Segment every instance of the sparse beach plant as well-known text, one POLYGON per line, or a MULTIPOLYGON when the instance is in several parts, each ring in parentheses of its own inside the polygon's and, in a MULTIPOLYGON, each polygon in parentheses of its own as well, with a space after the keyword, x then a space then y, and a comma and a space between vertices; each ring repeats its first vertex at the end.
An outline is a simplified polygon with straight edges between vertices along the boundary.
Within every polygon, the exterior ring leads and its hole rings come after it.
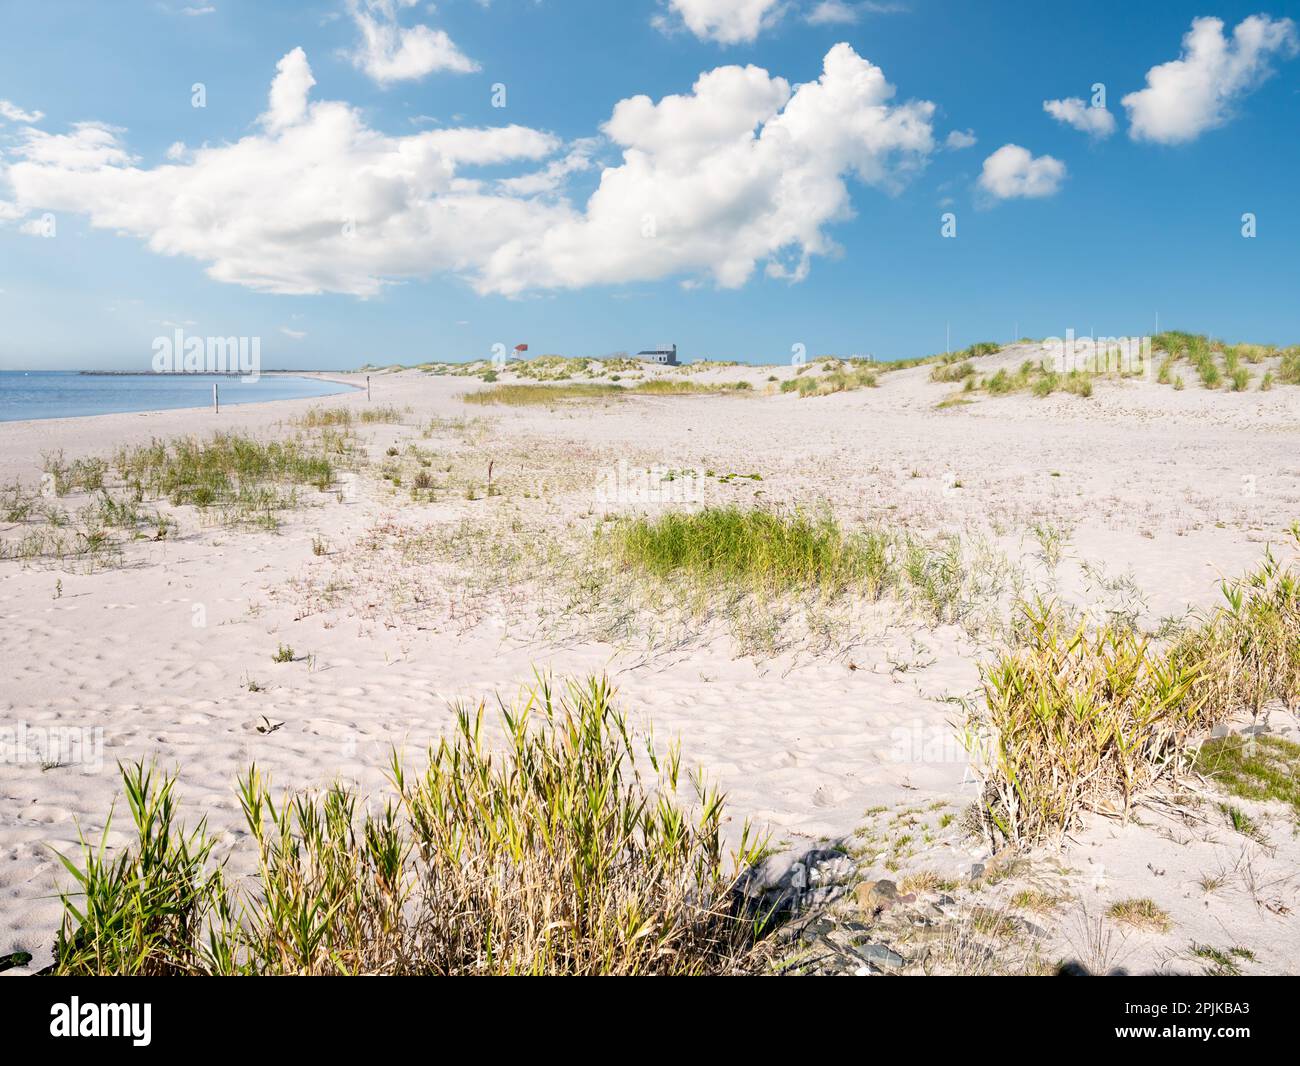
POLYGON ((1130 898, 1113 903, 1107 910, 1107 916, 1117 923, 1135 928, 1161 933, 1169 932, 1173 925, 1170 915, 1149 898, 1130 898))

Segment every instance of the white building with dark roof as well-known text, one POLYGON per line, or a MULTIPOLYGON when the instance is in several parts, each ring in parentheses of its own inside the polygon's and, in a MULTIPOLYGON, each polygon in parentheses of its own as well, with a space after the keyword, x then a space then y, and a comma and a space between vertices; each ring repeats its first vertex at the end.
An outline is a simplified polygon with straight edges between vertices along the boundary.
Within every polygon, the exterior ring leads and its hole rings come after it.
POLYGON ((664 365, 678 366, 677 351, 677 345, 660 345, 655 348, 638 352, 635 358, 664 365))

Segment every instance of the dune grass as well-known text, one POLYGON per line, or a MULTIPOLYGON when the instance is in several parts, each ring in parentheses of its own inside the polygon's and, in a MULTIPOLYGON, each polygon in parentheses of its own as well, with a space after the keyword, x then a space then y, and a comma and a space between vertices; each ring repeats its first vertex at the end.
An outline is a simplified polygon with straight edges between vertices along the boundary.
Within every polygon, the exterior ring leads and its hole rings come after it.
POLYGON ((922 357, 907 359, 883 361, 878 364, 880 371, 891 371, 909 369, 920 366, 936 364, 940 365, 953 364, 969 359, 978 358, 1000 351, 1003 346, 995 342, 977 342, 964 349, 922 357))
POLYGON ((464 402, 477 405, 495 405, 520 406, 549 405, 565 401, 602 399, 611 398, 622 393, 622 388, 618 385, 594 383, 571 383, 558 385, 526 384, 499 384, 489 388, 463 394, 464 402))
POLYGON ((695 511, 672 510, 653 518, 638 516, 615 519, 599 536, 598 548, 619 567, 638 579, 687 589, 687 599, 742 595, 768 601, 811 596, 822 602, 853 598, 875 601, 889 592, 906 600, 907 606, 932 623, 958 621, 968 610, 968 575, 955 539, 932 543, 877 525, 848 531, 829 512, 811 513, 731 505, 706 507, 695 511))
POLYGON ((780 387, 781 392, 796 392, 800 398, 822 396, 865 388, 874 388, 879 386, 879 375, 873 368, 848 366, 831 363, 826 365, 822 373, 808 373, 783 381, 780 387))
POLYGON ((1282 349, 1260 344, 1227 344, 1204 335, 1180 331, 1167 331, 1152 337, 1152 349, 1165 352, 1157 382, 1181 387, 1182 379, 1171 373, 1180 360, 1188 360, 1204 388, 1215 390, 1226 384, 1231 392, 1243 392, 1248 390, 1253 379, 1247 364, 1255 366, 1277 358, 1277 366, 1266 368, 1260 379, 1258 389, 1267 392, 1275 383, 1300 385, 1300 345, 1282 349))
POLYGON ((297 488, 307 486, 323 492, 332 486, 337 476, 333 458, 329 452, 332 439, 293 438, 267 441, 236 433, 217 433, 208 438, 187 437, 163 441, 155 439, 148 445, 119 449, 112 462, 122 482, 139 496, 166 499, 174 506, 191 505, 203 510, 216 509, 224 522, 235 524, 248 522, 274 529, 277 524, 275 513, 298 505, 297 488))
POLYGON ((976 366, 968 359, 963 359, 958 362, 936 364, 930 372, 930 381, 941 383, 960 382, 976 373, 976 366))
POLYGON ((92 571, 123 563, 123 540, 163 540, 174 536, 178 529, 176 518, 145 502, 165 500, 175 507, 189 505, 225 524, 278 529, 280 512, 298 505, 302 486, 324 491, 336 481, 336 462, 350 450, 350 437, 329 425, 316 434, 266 442, 239 433, 218 433, 208 438, 186 437, 119 449, 111 460, 95 456, 67 461, 60 452, 42 457, 48 496, 15 484, 0 492, 0 511, 22 531, 0 538, 0 558, 82 565, 92 571), (81 506, 66 507, 61 500, 69 496, 81 496, 81 506))
POLYGON ((65 917, 55 947, 55 972, 62 975, 499 974, 703 974, 744 972, 757 966, 763 919, 746 908, 737 886, 763 846, 745 827, 731 856, 724 853, 725 797, 694 780, 690 803, 676 799, 682 777, 678 750, 656 753, 616 709, 607 683, 593 679, 557 694, 540 682, 519 706, 500 711, 505 745, 495 751, 483 734, 483 709, 458 711, 455 733, 432 750, 423 773, 409 774, 395 755, 390 768, 392 792, 381 804, 365 804, 345 786, 275 798, 266 779, 254 765, 237 784, 248 835, 235 838, 252 850, 253 875, 236 881, 214 857, 215 840, 204 822, 188 833, 181 825, 174 781, 139 763, 121 770, 136 843, 113 856, 83 838, 79 856, 62 860, 76 884, 62 896, 65 917), (637 768, 648 752, 652 782, 637 768))
POLYGON ((1284 383, 1296 385, 1300 385, 1300 345, 1286 349, 1282 354, 1276 379, 1284 383))
POLYGON ((1092 629, 1051 604, 1024 605, 1018 641, 981 669, 985 706, 970 708, 964 736, 984 782, 977 813, 993 843, 1031 844, 1056 838, 1076 827, 1087 810, 1127 815, 1140 794, 1189 766, 1195 741, 1234 713, 1258 713, 1273 699, 1293 706, 1300 695, 1300 575, 1268 554, 1257 571, 1224 586, 1225 605, 1205 615, 1163 647, 1119 621, 1092 629))
POLYGON ((1003 396, 1027 391, 1038 397, 1043 398, 1059 391, 1086 398, 1092 397, 1094 374, 1078 369, 1067 372, 1055 371, 1031 360, 1026 360, 1014 371, 1002 368, 987 376, 964 375, 964 390, 968 392, 982 391, 994 396, 1003 396))
POLYGON ((1074 828, 1085 811, 1101 809, 1127 812, 1135 796, 1172 768, 1171 757, 1195 728, 1199 707, 1192 694, 1200 674, 1190 665, 1162 665, 1146 638, 1113 623, 1091 632, 1083 622, 1072 623, 1050 604, 1024 605, 1021 644, 981 667, 986 707, 968 724, 967 745, 976 756, 985 781, 980 813, 987 836, 1019 845, 1058 837, 1074 828))
POLYGON ((626 388, 624 392, 643 395, 673 395, 708 394, 751 391, 752 387, 751 383, 745 380, 709 384, 666 378, 649 379, 626 388))
MULTIPOLYGON (((1171 660, 1204 664, 1204 675, 1199 687, 1209 707, 1246 711, 1257 717, 1270 701, 1280 701, 1292 707, 1300 706, 1300 573, 1267 551, 1259 567, 1245 577, 1222 584, 1223 605, 1178 636, 1169 650, 1171 660)), ((1292 527, 1292 536, 1300 547, 1300 524, 1292 527)))
POLYGON ((997 346, 977 345, 975 354, 968 350, 934 363, 929 380, 938 383, 962 383, 962 390, 947 397, 937 405, 941 409, 970 402, 969 397, 981 392, 991 396, 1004 396, 1028 392, 1042 399, 1056 392, 1064 392, 1085 398, 1093 395, 1093 381, 1097 374, 1078 369, 1060 373, 1030 359, 1024 360, 1016 370, 1003 367, 990 374, 979 374, 973 358, 990 353, 984 349, 997 346))
POLYGON ((787 515, 760 509, 733 507, 710 507, 696 512, 671 511, 654 519, 639 517, 618 521, 607 534, 610 548, 623 564, 654 576, 664 577, 681 573, 773 594, 810 588, 837 595, 858 587, 874 597, 883 589, 889 572, 888 543, 880 533, 847 534, 831 516, 787 515))
POLYGON ((295 422, 304 428, 341 427, 351 427, 357 424, 401 423, 404 413, 397 407, 390 405, 378 405, 373 407, 368 406, 356 411, 348 407, 334 407, 314 406, 295 422))

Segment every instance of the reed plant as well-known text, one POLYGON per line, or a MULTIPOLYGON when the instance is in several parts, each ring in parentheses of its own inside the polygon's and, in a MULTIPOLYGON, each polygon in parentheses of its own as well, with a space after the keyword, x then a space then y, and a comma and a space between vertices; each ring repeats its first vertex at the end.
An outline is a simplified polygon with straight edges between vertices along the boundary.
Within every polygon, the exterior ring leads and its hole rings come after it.
POLYGON ((985 708, 968 720, 966 739, 984 781, 979 813, 988 837, 1020 845, 1057 838, 1075 828, 1084 812, 1099 810, 1127 814, 1135 797, 1174 768, 1176 758, 1196 727, 1199 707, 1194 691, 1201 674, 1196 663, 1166 660, 1153 651, 1149 640, 1129 628, 1109 623, 1096 629, 1067 617, 1056 604, 1038 602, 1023 605, 1019 645, 981 667, 985 708))
MULTIPOLYGON (((1069 617, 1059 605, 1037 602, 1021 606, 1021 622, 1011 646, 981 668, 984 701, 968 708, 964 737, 982 781, 982 794, 975 813, 991 843, 1031 844, 1058 838, 1077 826, 1085 811, 1102 811, 1126 817, 1142 792, 1189 767, 1200 739, 1214 726, 1240 713, 1258 716, 1274 701, 1293 708, 1300 702, 1300 574, 1268 552, 1257 570, 1223 586, 1224 605, 1202 614, 1164 646, 1117 620, 1095 628, 1069 617)), ((1290 531, 1300 546, 1300 523, 1290 531)))
MULTIPOLYGON (((1269 702, 1278 701, 1292 708, 1300 707, 1300 576, 1293 567, 1282 563, 1269 548, 1262 563, 1245 577, 1221 583, 1223 603, 1177 637, 1168 654, 1174 661, 1203 663, 1206 670, 1198 686, 1207 707, 1215 709, 1215 720, 1237 710, 1258 716, 1269 702)), ((1300 526, 1292 531, 1300 547, 1300 526)))
POLYGON ((679 748, 658 751, 616 710, 608 683, 594 678, 558 693, 542 680, 518 706, 500 710, 502 744, 488 743, 483 708, 458 710, 455 731, 431 750, 424 770, 410 774, 395 754, 388 769, 393 792, 380 803, 362 804, 355 792, 339 784, 323 793, 274 796, 269 780, 253 765, 237 784, 252 854, 215 862, 213 838, 203 824, 188 834, 179 824, 173 777, 160 777, 142 764, 121 768, 136 833, 134 843, 110 859, 104 846, 83 840, 80 861, 63 860, 76 885, 63 896, 64 920, 55 948, 55 973, 76 974, 708 974, 748 972, 760 965, 765 916, 747 903, 741 886, 766 845, 745 824, 730 851, 724 846, 725 796, 682 770, 679 748), (232 861, 254 870, 238 882, 226 872, 232 861), (677 795, 688 779, 693 798, 683 803, 677 795))

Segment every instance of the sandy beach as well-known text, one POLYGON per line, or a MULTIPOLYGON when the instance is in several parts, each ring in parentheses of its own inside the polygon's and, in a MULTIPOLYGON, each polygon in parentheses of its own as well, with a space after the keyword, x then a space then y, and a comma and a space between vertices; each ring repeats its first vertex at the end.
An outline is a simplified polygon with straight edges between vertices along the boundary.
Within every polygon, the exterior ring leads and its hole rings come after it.
MULTIPOLYGON (((416 758, 449 729, 456 705, 513 700, 536 677, 608 675, 629 718, 670 740, 728 794, 728 810, 773 834, 772 877, 812 853, 845 885, 931 873, 958 886, 928 905, 949 916, 1036 890, 1063 902, 1022 919, 1043 959, 1084 958, 1107 909, 1118 900, 1150 897, 1170 918, 1166 929, 1116 928, 1125 967, 1136 972, 1202 972, 1197 945, 1240 950, 1245 972, 1294 973, 1300 956, 1300 920, 1293 912, 1300 847, 1291 810, 1246 802, 1258 832, 1246 836, 1224 821, 1211 783, 1195 808, 1152 803, 1127 822, 1094 815, 1062 845, 1006 859, 960 830, 975 789, 955 724, 963 701, 980 699, 980 666, 1002 638, 1008 605, 1030 593, 1059 598, 1098 619, 1123 617, 1149 632, 1221 599, 1220 581, 1255 567, 1268 547, 1290 559, 1284 532, 1300 514, 1300 391, 1175 390, 1148 378, 1100 380, 1091 396, 976 395, 969 403, 941 406, 960 386, 932 381, 930 365, 881 373, 878 387, 801 398, 780 383, 823 368, 726 365, 643 371, 704 386, 745 381, 749 387, 681 395, 617 395, 517 407, 465 403, 465 393, 492 387, 475 377, 413 369, 372 372, 371 389, 322 400, 0 424, 0 484, 38 486, 50 452, 72 460, 171 437, 236 431, 264 439, 298 433, 309 410, 396 408, 400 421, 356 424, 354 453, 329 491, 307 491, 274 531, 227 526, 180 505, 173 536, 126 542, 118 564, 88 570, 74 560, 0 560, 0 641, 6 649, 3 720, 31 731, 88 730, 98 740, 82 765, 7 761, 0 770, 0 951, 31 951, 31 970, 47 965, 68 879, 54 852, 74 853, 79 831, 96 838, 121 785, 115 764, 148 758, 176 772, 184 808, 231 850, 244 833, 234 779, 253 761, 280 787, 321 788, 338 779, 378 792, 391 748, 416 758), (604 603, 581 598, 581 550, 611 516, 725 504, 830 513, 848 527, 876 523, 928 539, 954 538, 969 576, 961 617, 935 620, 905 596, 778 615, 746 615, 739 604, 674 615, 644 593, 604 603), (657 495, 626 489, 630 472, 653 470, 657 495), (432 473, 429 493, 412 494, 411 475, 422 466, 432 473), (999 862, 1006 870, 994 883, 966 887, 999 862), (679 492, 663 476, 670 471, 692 472, 679 492)), ((981 374, 1018 366, 1039 347, 1021 343, 979 360, 981 374)), ((1268 728, 1300 740, 1286 708, 1270 708, 1268 728)), ((116 820, 108 841, 127 839, 116 820)))

